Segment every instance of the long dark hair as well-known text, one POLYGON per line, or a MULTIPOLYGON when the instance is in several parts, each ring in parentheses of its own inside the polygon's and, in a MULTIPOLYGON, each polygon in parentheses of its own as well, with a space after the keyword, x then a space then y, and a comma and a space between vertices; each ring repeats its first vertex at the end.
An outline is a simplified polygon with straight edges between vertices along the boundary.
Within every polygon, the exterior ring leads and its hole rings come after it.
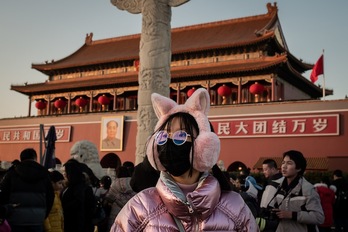
MULTIPOLYGON (((226 191, 231 191, 233 189, 230 181, 226 176, 221 170, 216 163, 212 168, 212 172, 213 176, 217 179, 220 185, 220 189, 226 191)), ((211 122, 209 121, 211 132, 215 132, 214 128, 211 122)))
POLYGON ((70 159, 64 164, 66 176, 67 177, 68 183, 69 186, 76 185, 82 182, 85 182, 85 178, 80 164, 77 160, 74 159, 70 159))

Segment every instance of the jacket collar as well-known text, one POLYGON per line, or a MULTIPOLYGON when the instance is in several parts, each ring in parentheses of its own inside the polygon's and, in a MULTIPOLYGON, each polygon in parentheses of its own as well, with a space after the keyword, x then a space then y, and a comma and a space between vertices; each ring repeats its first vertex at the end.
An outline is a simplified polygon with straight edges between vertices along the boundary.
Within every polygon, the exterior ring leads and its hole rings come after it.
POLYGON ((198 217, 203 220, 207 218, 215 209, 219 201, 221 193, 220 187, 218 181, 212 176, 207 172, 203 172, 198 182, 197 188, 193 192, 189 193, 185 196, 180 188, 170 175, 164 172, 161 172, 160 179, 156 186, 158 192, 170 214, 171 214, 181 220, 185 221, 189 221, 192 216, 198 217))

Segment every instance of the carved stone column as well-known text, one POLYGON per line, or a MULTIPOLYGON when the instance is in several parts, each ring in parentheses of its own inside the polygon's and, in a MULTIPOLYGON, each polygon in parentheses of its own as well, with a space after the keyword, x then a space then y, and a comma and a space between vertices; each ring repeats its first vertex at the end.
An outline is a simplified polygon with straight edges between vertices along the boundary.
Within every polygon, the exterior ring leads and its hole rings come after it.
POLYGON ((190 0, 111 0, 111 3, 121 10, 126 10, 133 14, 142 13, 142 28, 140 44, 140 65, 139 78, 138 105, 137 118, 138 128, 136 140, 136 164, 142 161, 145 155, 144 153, 147 140, 153 131, 157 120, 157 118, 154 112, 151 101, 151 94, 155 92, 165 96, 169 96, 169 87, 171 80, 170 74, 171 54, 171 29, 170 25, 171 17, 171 8, 185 3, 190 0))

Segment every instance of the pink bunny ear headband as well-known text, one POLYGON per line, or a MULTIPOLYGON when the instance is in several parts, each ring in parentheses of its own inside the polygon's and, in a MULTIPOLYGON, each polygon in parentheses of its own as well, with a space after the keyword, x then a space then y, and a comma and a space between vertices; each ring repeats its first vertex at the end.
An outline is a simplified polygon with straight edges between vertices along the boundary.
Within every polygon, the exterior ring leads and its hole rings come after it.
MULTIPOLYGON (((184 112, 193 116, 198 124, 199 130, 199 134, 195 140, 193 166, 193 168, 201 172, 207 171, 215 165, 218 159, 220 151, 220 141, 216 134, 211 131, 207 115, 210 108, 210 98, 206 89, 200 88, 195 91, 188 99, 185 104, 179 105, 171 99, 162 96, 156 93, 152 93, 151 97, 154 110, 159 120, 155 128, 156 131, 168 118, 171 115, 178 112, 184 112)), ((147 156, 152 166, 160 171, 164 171, 165 169, 158 158, 157 145, 154 141, 155 134, 149 140, 147 148, 147 156)))

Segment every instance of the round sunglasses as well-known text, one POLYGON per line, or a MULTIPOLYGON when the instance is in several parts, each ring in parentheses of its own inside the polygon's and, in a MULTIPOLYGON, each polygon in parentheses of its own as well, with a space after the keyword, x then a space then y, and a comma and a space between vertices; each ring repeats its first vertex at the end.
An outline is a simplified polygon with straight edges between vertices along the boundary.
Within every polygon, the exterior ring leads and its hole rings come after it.
POLYGON ((179 130, 173 133, 169 133, 166 131, 162 130, 157 132, 155 137, 155 141, 157 145, 163 145, 167 142, 168 138, 171 138, 174 144, 179 146, 184 144, 187 140, 187 138, 192 135, 190 135, 186 132, 182 130, 179 130))

